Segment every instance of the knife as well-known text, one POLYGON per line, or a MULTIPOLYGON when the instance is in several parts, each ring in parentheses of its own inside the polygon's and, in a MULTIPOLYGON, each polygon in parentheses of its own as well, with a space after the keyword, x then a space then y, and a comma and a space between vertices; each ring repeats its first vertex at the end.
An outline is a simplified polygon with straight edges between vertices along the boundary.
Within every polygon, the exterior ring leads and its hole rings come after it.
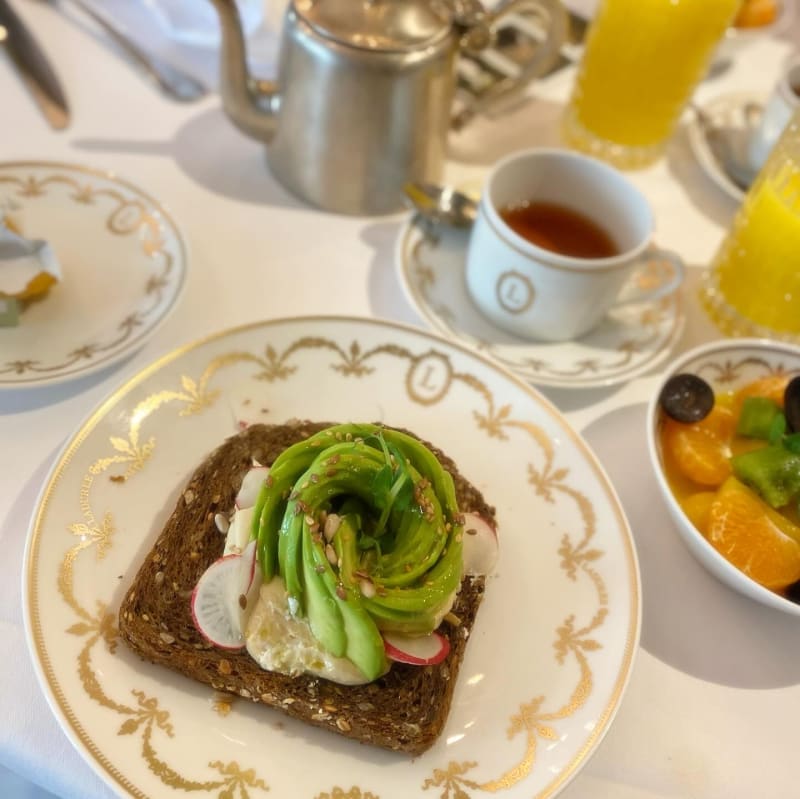
POLYGON ((36 41, 6 0, 0 0, 0 42, 6 49, 36 102, 52 127, 58 130, 64 129, 69 124, 69 110, 67 101, 59 81, 49 61, 36 41))

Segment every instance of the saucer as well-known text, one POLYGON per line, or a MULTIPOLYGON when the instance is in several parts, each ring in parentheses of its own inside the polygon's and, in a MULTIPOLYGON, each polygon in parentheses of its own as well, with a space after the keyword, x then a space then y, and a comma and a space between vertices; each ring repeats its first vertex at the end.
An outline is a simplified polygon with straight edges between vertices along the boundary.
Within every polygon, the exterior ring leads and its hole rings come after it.
POLYGON ((477 349, 532 384, 565 388, 584 388, 616 385, 652 369, 666 358, 680 337, 685 319, 680 292, 656 301, 626 306, 612 311, 600 325, 580 339, 562 342, 526 341, 498 329, 478 311, 468 295, 464 274, 469 232, 441 226, 433 228, 415 215, 402 226, 395 250, 396 266, 407 297, 417 312, 436 330, 453 340, 477 349))
POLYGON ((62 280, 20 314, 19 326, 0 329, 0 389, 40 386, 86 375, 123 359, 150 338, 175 305, 185 281, 187 257, 184 241, 175 223, 156 201, 134 185, 110 173, 79 166, 49 162, 0 162, 0 207, 18 219, 26 238, 47 240, 62 268, 62 280))
MULTIPOLYGON (((694 155, 704 172, 732 199, 739 203, 743 200, 746 193, 728 172, 711 147, 705 125, 701 123, 696 114, 692 114, 687 130, 690 145, 694 155)), ((749 102, 763 106, 764 100, 763 94, 750 92, 738 92, 719 96, 700 107, 709 124, 714 127, 730 131, 733 137, 745 135, 746 123, 743 110, 749 102)))

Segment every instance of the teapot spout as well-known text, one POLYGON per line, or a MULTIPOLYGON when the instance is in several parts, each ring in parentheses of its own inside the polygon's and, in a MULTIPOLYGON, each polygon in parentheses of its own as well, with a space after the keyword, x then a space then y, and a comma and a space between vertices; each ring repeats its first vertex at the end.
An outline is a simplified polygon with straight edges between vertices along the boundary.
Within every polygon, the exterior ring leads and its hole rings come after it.
POLYGON ((273 82, 255 79, 248 73, 246 49, 239 12, 234 0, 209 0, 214 6, 219 17, 221 27, 220 90, 225 112, 239 129, 249 137, 268 142, 274 134, 280 102, 280 97, 277 85, 273 82))

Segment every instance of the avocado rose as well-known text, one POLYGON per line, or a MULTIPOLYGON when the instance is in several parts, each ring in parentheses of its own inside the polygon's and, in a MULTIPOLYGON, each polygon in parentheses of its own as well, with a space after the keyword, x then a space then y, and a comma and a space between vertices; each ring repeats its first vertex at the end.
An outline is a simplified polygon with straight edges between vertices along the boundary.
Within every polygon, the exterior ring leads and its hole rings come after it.
POLYGON ((284 450, 272 465, 254 508, 252 536, 258 539, 259 560, 265 582, 280 574, 285 583, 292 614, 307 617, 313 635, 333 655, 350 659, 371 680, 387 670, 382 631, 425 636, 434 630, 451 607, 462 577, 462 518, 457 506, 453 481, 432 452, 415 438, 396 430, 368 424, 346 424, 330 427, 284 450))

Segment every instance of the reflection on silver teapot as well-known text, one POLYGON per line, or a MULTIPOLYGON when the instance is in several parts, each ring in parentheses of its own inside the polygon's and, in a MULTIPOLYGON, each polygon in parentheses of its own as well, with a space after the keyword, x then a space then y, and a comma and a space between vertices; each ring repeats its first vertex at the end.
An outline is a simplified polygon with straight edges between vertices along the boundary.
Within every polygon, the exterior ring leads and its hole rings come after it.
POLYGON ((534 20, 542 34, 516 75, 499 79, 477 94, 458 116, 461 121, 524 89, 525 85, 555 62, 567 31, 567 16, 559 0, 506 0, 490 13, 476 0, 290 0, 284 17, 277 83, 254 79, 248 73, 244 40, 234 0, 213 0, 222 26, 221 90, 225 111, 243 132, 268 144, 267 159, 274 176, 294 194, 323 209, 348 214, 379 214, 398 210, 403 204, 402 186, 410 181, 437 182, 442 176, 448 132, 452 124, 458 59, 492 47, 497 29, 508 19, 534 20))

